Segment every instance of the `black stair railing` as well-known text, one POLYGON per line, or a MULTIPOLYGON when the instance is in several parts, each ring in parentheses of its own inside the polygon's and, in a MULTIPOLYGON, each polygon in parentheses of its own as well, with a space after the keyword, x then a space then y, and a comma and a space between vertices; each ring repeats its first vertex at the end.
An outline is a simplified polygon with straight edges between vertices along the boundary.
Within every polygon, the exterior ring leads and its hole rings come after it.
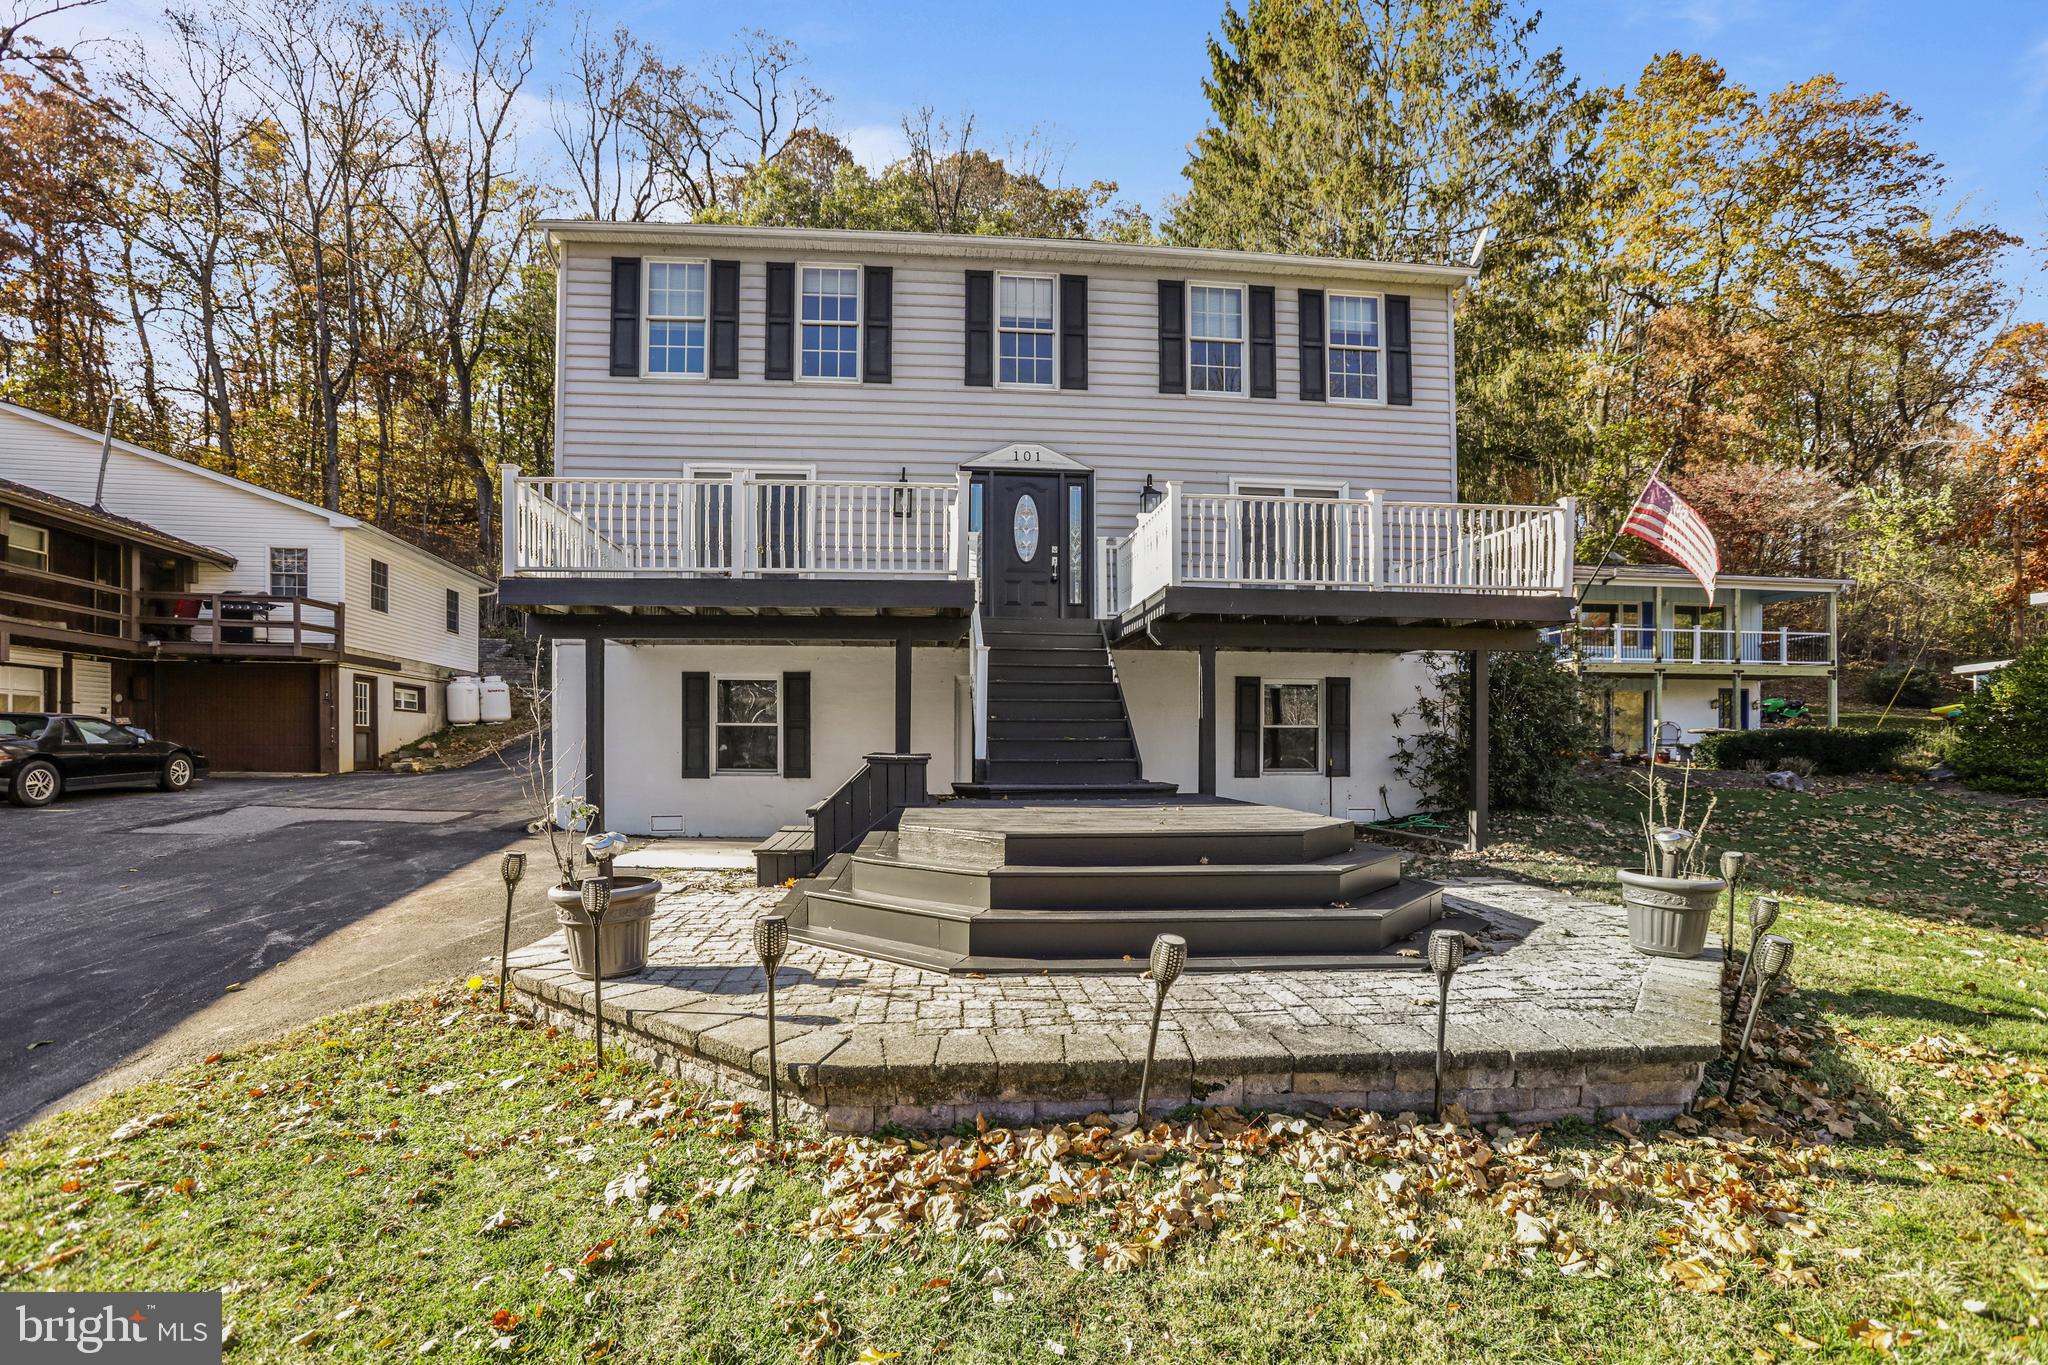
POLYGON ((865 756, 864 766, 830 796, 808 808, 813 830, 813 866, 821 866, 829 856, 853 849, 869 833, 904 809, 929 805, 927 774, 929 754, 874 753, 865 756))

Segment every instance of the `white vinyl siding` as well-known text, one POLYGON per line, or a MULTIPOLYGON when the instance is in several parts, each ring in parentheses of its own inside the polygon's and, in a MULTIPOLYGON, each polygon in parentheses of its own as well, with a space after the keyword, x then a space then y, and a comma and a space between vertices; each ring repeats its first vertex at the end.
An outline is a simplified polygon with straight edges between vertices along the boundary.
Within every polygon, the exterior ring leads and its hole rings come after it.
POLYGON ((818 477, 893 481, 906 466, 911 480, 951 482, 963 462, 1019 440, 1050 446, 1095 470, 1097 530, 1108 536, 1130 531, 1144 479, 1181 480, 1189 491, 1225 492, 1232 476, 1255 471, 1266 479, 1383 490, 1389 499, 1454 499, 1456 478, 1450 398, 1450 296, 1440 286, 1387 286, 1411 298, 1414 406, 1360 406, 1299 401, 1298 288, 1330 288, 1329 279, 1312 274, 1275 276, 1277 399, 1198 403, 1158 391, 1158 283, 1171 273, 1100 264, 1088 266, 1089 389, 965 388, 962 377, 965 269, 981 263, 877 256, 874 263, 893 265, 893 382, 888 385, 792 385, 764 379, 765 263, 788 253, 740 250, 739 379, 714 385, 620 384, 608 379, 610 247, 578 244, 567 249, 562 272, 557 469, 563 477, 672 477, 691 464, 728 468, 741 450, 748 465, 816 465, 818 477))
POLYGON ((459 632, 447 631, 447 593, 452 589, 469 599, 475 591, 475 582, 433 557, 364 527, 344 530, 348 608, 345 623, 349 653, 399 660, 467 674, 478 667, 478 611, 462 609, 459 632), (373 560, 389 565, 389 612, 370 611, 370 573, 373 560))

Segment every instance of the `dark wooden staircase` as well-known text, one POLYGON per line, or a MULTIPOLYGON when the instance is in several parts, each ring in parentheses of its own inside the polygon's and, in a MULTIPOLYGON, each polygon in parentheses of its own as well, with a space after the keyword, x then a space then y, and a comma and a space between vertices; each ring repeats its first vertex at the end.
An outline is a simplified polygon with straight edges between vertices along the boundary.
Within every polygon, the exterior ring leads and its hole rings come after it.
POLYGON ((955 786, 959 794, 975 797, 1045 800, 1159 796, 1176 791, 1173 784, 1146 781, 1129 716, 1100 624, 1095 621, 988 619, 981 624, 988 650, 987 761, 975 783, 955 786))

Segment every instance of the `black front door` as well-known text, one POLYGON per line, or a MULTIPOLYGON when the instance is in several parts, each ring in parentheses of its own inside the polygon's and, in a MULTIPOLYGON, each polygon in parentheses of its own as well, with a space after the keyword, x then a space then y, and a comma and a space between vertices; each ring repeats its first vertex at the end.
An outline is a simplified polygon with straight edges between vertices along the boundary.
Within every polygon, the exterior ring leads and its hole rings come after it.
POLYGON ((1065 540, 1062 481, 1059 475, 997 473, 990 476, 988 514, 983 528, 984 548, 989 575, 988 598, 991 616, 1054 618, 1062 614, 1062 548, 1065 540))

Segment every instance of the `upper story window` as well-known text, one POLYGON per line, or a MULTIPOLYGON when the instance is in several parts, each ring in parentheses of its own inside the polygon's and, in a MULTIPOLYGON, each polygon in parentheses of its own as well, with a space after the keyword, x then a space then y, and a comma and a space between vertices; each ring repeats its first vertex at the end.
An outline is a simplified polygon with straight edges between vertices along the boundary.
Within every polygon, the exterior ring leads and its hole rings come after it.
POLYGON ((373 558, 370 562, 370 606, 373 611, 388 613, 390 609, 390 577, 388 563, 373 558))
POLYGON ((1328 336, 1329 398, 1336 400, 1376 402, 1382 398, 1380 304, 1379 297, 1332 293, 1328 300, 1329 323, 1328 336))
POLYGON ((269 552, 269 590, 271 595, 281 597, 303 597, 309 594, 309 562, 308 549, 272 547, 269 552))
POLYGON ((1190 392, 1242 395, 1244 391, 1244 289, 1240 286, 1196 285, 1189 287, 1188 388, 1190 392))
POLYGON ((1051 276, 1002 275, 998 277, 998 316, 999 346, 997 382, 1001 385, 1050 388, 1054 386, 1055 282, 1051 276))
POLYGON ((849 266, 805 266, 800 269, 801 353, 800 375, 802 379, 859 382, 860 270, 849 266))
POLYGON ((647 270, 646 331, 646 373, 702 377, 706 373, 707 269, 705 262, 648 261, 647 270))
POLYGON ((461 603, 461 594, 459 590, 451 588, 446 590, 445 615, 446 632, 453 634, 459 634, 462 628, 461 603))
POLYGON ((49 563, 49 532, 45 528, 15 520, 9 526, 4 557, 8 562, 34 569, 47 571, 49 563))

